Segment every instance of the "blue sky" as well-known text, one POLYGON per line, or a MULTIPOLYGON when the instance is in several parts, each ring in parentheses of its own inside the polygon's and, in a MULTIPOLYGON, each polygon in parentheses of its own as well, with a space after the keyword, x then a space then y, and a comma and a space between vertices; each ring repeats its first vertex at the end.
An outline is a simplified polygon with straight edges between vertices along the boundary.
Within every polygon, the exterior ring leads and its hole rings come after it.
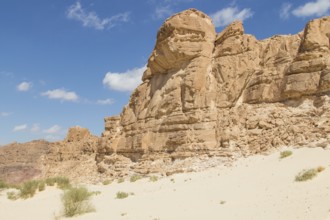
POLYGON ((165 19, 174 13, 190 8, 196 8, 211 16, 218 32, 235 19, 244 20, 245 32, 254 35, 260 40, 276 34, 294 34, 302 30, 307 21, 314 18, 328 15, 330 10, 330 0, 297 0, 293 1, 237 0, 125 0, 33 0, 26 1, 12 0, 0 0, 0 146, 14 141, 24 142, 36 139, 58 140, 64 138, 68 128, 77 125, 89 128, 93 134, 100 135, 104 128, 103 117, 119 114, 129 98, 131 92, 139 83, 147 61, 155 43, 157 31, 165 19))

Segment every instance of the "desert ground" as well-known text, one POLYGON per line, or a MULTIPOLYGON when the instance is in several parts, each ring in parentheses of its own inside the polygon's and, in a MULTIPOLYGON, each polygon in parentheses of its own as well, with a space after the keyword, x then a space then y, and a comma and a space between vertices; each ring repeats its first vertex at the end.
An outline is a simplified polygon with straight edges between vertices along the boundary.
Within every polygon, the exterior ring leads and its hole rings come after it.
MULTIPOLYGON (((280 160, 280 149, 268 155, 257 155, 237 160, 230 166, 219 165, 201 172, 178 174, 166 177, 160 177, 156 182, 151 182, 148 177, 134 182, 126 181, 122 183, 114 182, 108 185, 86 185, 89 190, 101 192, 91 198, 91 202, 95 208, 95 212, 73 217, 69 219, 128 219, 135 220, 139 219, 148 220, 180 220, 184 219, 197 220, 205 219, 210 220, 228 219, 243 220, 259 220, 272 219, 291 220, 295 219, 306 220, 321 220, 330 219, 330 150, 319 148, 302 148, 298 149, 291 149, 292 155, 280 160), (313 179, 301 182, 295 181, 296 175, 305 169, 316 168, 321 166, 326 168, 313 179), (120 191, 135 194, 123 199, 117 199, 115 194, 120 191)), ((13 201, 7 199, 6 190, 1 192, 0 199, 0 219, 6 220, 37 219, 43 220, 48 219, 67 219, 61 216, 62 208, 61 197, 63 191, 48 186, 45 191, 39 192, 32 198, 25 200, 21 199, 13 201)))

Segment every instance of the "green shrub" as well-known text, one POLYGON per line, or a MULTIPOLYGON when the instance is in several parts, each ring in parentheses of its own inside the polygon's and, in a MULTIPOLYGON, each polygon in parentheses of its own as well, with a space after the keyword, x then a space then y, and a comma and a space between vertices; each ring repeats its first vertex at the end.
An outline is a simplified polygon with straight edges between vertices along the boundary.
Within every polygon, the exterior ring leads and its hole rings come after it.
POLYGON ((93 207, 90 202, 90 199, 92 195, 92 193, 87 190, 88 189, 84 187, 81 187, 77 188, 71 188, 64 192, 63 196, 62 197, 62 201, 64 208, 64 215, 67 217, 71 217, 77 215, 79 215, 90 212, 95 211, 93 207))
POLYGON ((128 197, 130 195, 128 193, 124 192, 117 192, 116 197, 118 199, 123 199, 128 197))
POLYGON ((45 181, 46 185, 50 186, 54 186, 56 182, 55 179, 56 178, 47 178, 45 181))
POLYGON ((38 188, 39 182, 35 180, 30 180, 32 181, 28 181, 24 183, 23 184, 19 190, 20 190, 19 197, 24 198, 22 199, 26 199, 32 197, 33 197, 36 192, 36 191, 38 188))
POLYGON ((149 180, 152 182, 154 182, 158 181, 158 177, 156 176, 151 176, 149 180))
POLYGON ((105 180, 101 183, 104 185, 108 185, 112 183, 112 181, 110 180, 105 180))
POLYGON ((63 190, 65 189, 69 189, 71 187, 70 180, 66 177, 50 177, 52 178, 47 178, 45 181, 48 186, 55 186, 56 183, 57 187, 63 190))
POLYGON ((20 196, 16 193, 12 191, 11 192, 7 192, 7 198, 10 200, 17 200, 19 197, 20 196))
POLYGON ((142 177, 138 175, 133 175, 132 177, 131 175, 130 182, 136 182, 136 181, 141 179, 142 177))
POLYGON ((71 188, 70 180, 66 177, 55 177, 56 183, 57 183, 57 187, 61 189, 67 189, 71 188))
POLYGON ((44 191, 46 186, 45 181, 40 181, 38 187, 39 191, 44 191))
POLYGON ((325 170, 325 167, 321 166, 320 166, 318 167, 317 168, 317 172, 319 173, 325 170))
POLYGON ((95 196, 93 195, 97 196, 101 194, 101 191, 93 191, 89 193, 91 193, 91 195, 92 195, 95 196))
POLYGON ((8 187, 8 185, 5 181, 1 180, 0 181, 0 190, 3 189, 9 188, 8 187))
POLYGON ((280 154, 280 159, 282 159, 288 157, 292 155, 292 151, 287 151, 289 150, 285 151, 282 151, 280 154))
POLYGON ((126 180, 123 178, 119 178, 117 182, 120 183, 122 183, 126 180))
POLYGON ((295 180, 301 182, 301 181, 305 181, 309 180, 313 178, 317 175, 318 171, 315 169, 310 169, 308 170, 304 170, 299 173, 295 178, 295 180))

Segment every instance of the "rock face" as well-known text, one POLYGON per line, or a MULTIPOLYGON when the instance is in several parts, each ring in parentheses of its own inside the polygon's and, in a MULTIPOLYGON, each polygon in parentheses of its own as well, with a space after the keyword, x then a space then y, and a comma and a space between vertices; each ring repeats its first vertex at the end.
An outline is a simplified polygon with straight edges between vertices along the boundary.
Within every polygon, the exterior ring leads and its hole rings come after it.
POLYGON ((12 183, 20 183, 26 180, 38 178, 43 178, 51 176, 66 176, 74 181, 81 182, 88 182, 99 181, 99 176, 95 162, 96 149, 98 141, 98 137, 91 135, 87 129, 78 127, 74 127, 69 129, 66 139, 63 141, 51 143, 46 141, 34 141, 22 144, 14 143, 0 148, 0 180, 12 183))
MULTIPOLYGON (((245 33, 241 22, 236 21, 217 34, 210 18, 205 14, 194 9, 189 9, 167 19, 158 32, 156 45, 148 61, 147 69, 143 76, 143 83, 137 87, 120 116, 105 118, 105 130, 99 143, 96 157, 99 171, 113 176, 113 170, 125 165, 114 166, 120 161, 127 161, 122 164, 132 161, 146 162, 161 157, 173 160, 195 155, 228 156, 253 154, 284 145, 302 145, 313 142, 326 146, 329 142, 330 120, 329 102, 330 80, 330 17, 312 20, 306 26, 303 32, 296 35, 276 36, 260 41, 253 36, 245 33)), ((148 172, 152 167, 143 170, 148 172)))

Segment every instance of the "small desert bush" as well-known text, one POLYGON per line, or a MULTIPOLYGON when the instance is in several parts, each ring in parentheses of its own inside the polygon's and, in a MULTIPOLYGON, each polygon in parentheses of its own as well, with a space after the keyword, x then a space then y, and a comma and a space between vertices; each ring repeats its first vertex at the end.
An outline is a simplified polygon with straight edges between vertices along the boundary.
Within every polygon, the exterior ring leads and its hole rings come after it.
POLYGON ((292 155, 292 151, 286 150, 287 151, 282 151, 280 154, 280 159, 282 159, 288 157, 292 155))
POLYGON ((112 183, 112 181, 110 180, 105 180, 101 183, 104 185, 108 185, 112 183))
POLYGON ((58 188, 62 189, 62 190, 71 188, 70 180, 66 177, 50 177, 52 178, 47 178, 45 181, 48 186, 55 186, 55 184, 56 184, 58 188))
POLYGON ((117 182, 118 183, 122 183, 126 180, 123 178, 119 178, 117 182))
POLYGON ((46 187, 45 181, 40 181, 38 185, 38 190, 40 191, 44 191, 46 187))
POLYGON ((49 186, 54 186, 56 182, 55 179, 56 178, 47 178, 45 181, 46 185, 49 186))
POLYGON ((299 173, 295 178, 295 180, 299 182, 304 181, 305 181, 309 180, 317 176, 318 170, 316 169, 307 169, 309 170, 304 170, 299 173))
POLYGON ((8 185, 5 181, 1 180, 0 181, 0 190, 3 189, 9 188, 8 187, 8 185))
POLYGON ((151 176, 149 180, 152 182, 154 182, 158 181, 158 177, 156 176, 151 176))
POLYGON ((26 199, 34 196, 35 193, 39 186, 39 181, 33 180, 22 183, 24 184, 20 187, 19 191, 20 189, 19 197, 26 199))
POLYGON ((321 166, 320 166, 318 167, 317 168, 317 172, 319 173, 325 170, 325 167, 321 166))
POLYGON ((117 191, 116 198, 119 199, 123 199, 128 197, 129 195, 129 193, 119 191, 118 193, 117 191))
POLYGON ((90 212, 95 211, 93 207, 90 202, 90 199, 93 194, 86 189, 88 188, 83 187, 80 187, 76 188, 71 188, 65 191, 62 197, 62 201, 64 208, 64 216, 69 217, 76 216, 74 215, 79 215, 90 212))
POLYGON ((16 193, 12 191, 8 192, 7 193, 7 198, 10 200, 17 200, 19 198, 19 194, 16 193))
POLYGON ((221 200, 220 203, 222 205, 224 205, 226 202, 227 201, 221 200))
POLYGON ((142 177, 138 175, 133 175, 132 177, 131 175, 130 182, 136 182, 136 181, 141 179, 142 177))

